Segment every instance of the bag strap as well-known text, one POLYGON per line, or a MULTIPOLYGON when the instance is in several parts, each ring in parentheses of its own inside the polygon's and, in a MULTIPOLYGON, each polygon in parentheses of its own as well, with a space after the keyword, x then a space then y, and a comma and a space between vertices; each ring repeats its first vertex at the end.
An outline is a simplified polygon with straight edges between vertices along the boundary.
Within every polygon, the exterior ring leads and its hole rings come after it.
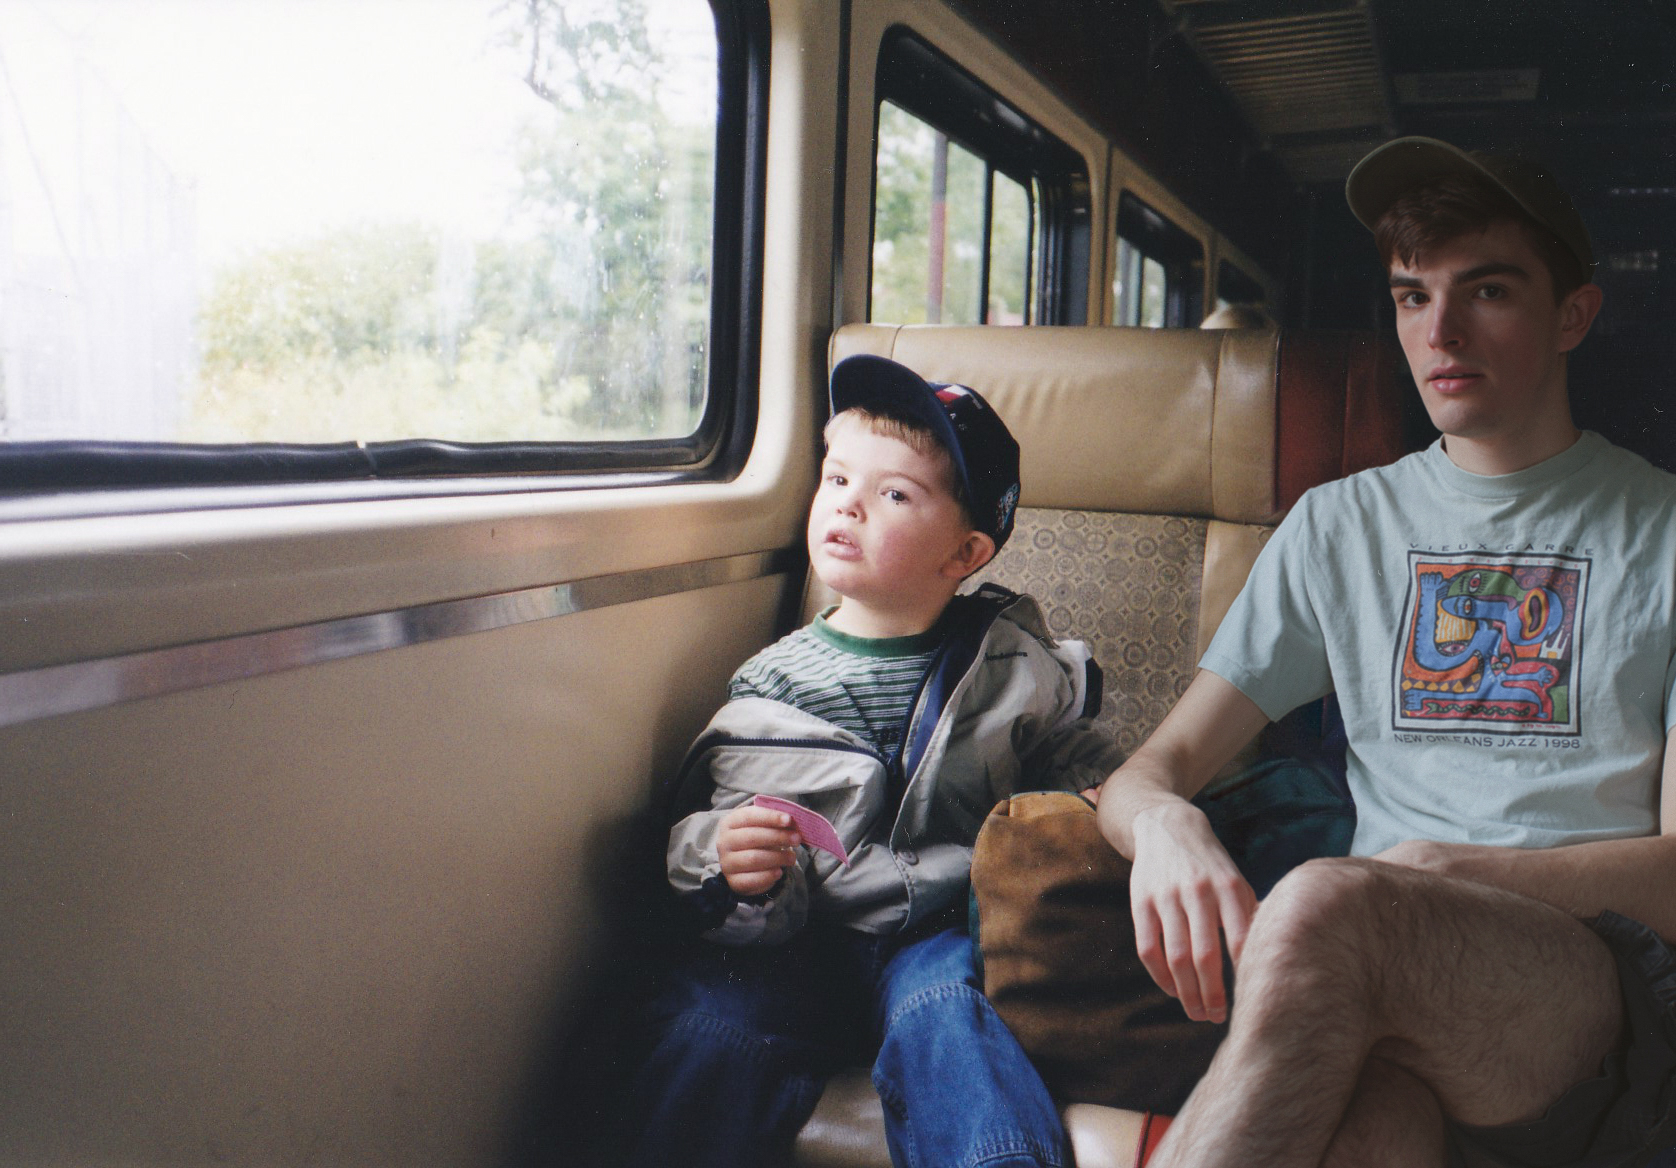
POLYGON ((944 710, 955 689, 976 661, 991 626, 999 615, 1018 598, 1016 594, 994 583, 986 583, 977 592, 953 597, 945 615, 946 633, 921 684, 919 693, 909 712, 911 735, 904 735, 898 755, 899 764, 892 772, 903 785, 921 762, 944 710))

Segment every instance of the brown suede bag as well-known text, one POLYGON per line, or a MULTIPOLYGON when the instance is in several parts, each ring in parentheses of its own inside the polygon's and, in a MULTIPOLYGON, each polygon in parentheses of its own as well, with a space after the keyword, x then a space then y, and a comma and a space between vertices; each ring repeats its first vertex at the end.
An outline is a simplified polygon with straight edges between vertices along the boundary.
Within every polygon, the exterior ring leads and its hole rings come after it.
POLYGON ((1055 791, 1018 795, 999 804, 988 817, 976 841, 971 869, 973 934, 986 994, 1058 1098, 1174 1115, 1205 1070, 1227 1027, 1190 1021, 1177 1003, 1156 986, 1137 956, 1129 896, 1130 864, 1100 835, 1093 806, 1080 796, 1055 791))

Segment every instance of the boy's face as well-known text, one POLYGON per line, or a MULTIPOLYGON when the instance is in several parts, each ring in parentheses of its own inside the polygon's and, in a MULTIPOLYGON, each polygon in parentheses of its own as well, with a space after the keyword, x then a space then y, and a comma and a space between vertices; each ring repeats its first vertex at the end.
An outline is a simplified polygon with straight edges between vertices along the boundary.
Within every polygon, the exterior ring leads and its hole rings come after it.
POLYGON ((1517 223, 1494 222, 1482 233, 1464 235, 1436 246, 1407 263, 1395 259, 1390 274, 1399 338, 1433 425, 1447 435, 1477 440, 1514 436, 1568 411, 1564 355, 1584 338, 1597 306, 1599 291, 1591 285, 1573 292, 1556 306, 1549 271, 1517 223))
POLYGON ((864 421, 841 415, 829 429, 827 453, 808 522, 808 544, 812 568, 823 583, 845 598, 871 607, 896 609, 946 600, 958 581, 988 558, 993 546, 988 537, 973 531, 950 486, 951 470, 946 455, 919 453, 901 440, 874 432, 864 421), (973 543, 981 545, 980 558, 973 562, 973 543))

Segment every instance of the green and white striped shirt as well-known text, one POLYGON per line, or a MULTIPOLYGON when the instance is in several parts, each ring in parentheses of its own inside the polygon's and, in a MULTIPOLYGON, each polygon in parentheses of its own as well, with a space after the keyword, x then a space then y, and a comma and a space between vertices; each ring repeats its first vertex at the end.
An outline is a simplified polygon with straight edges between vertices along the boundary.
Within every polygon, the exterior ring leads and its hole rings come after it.
POLYGON ((754 696, 780 701, 857 734, 886 755, 896 750, 903 726, 923 678, 944 636, 940 625, 915 636, 892 638, 865 638, 849 635, 829 625, 823 613, 807 626, 788 635, 747 661, 730 680, 729 700, 754 696))

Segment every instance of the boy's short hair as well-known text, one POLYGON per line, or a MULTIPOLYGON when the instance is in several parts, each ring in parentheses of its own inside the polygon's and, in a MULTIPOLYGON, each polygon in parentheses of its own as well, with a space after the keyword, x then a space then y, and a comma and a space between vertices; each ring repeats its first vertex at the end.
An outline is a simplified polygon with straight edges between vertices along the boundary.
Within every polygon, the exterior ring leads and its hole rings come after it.
POLYGON ((1355 216, 1372 231, 1387 269, 1398 259, 1411 264, 1422 251, 1466 234, 1480 233, 1497 221, 1510 221, 1519 225, 1550 272, 1556 303, 1591 279, 1595 263, 1588 232, 1569 197, 1546 168, 1523 159, 1465 151, 1436 139, 1414 136, 1391 140, 1369 153, 1352 170, 1346 182, 1346 197, 1355 216))
POLYGON ((948 456, 955 499, 960 502, 973 529, 989 536, 998 552, 1011 533, 1020 492, 1018 444, 994 410, 974 389, 960 385, 928 382, 909 368, 883 357, 864 354, 847 358, 834 367, 831 384, 831 406, 836 417, 858 408, 870 416, 889 419, 886 424, 903 427, 904 441, 916 449, 924 438, 911 435, 920 431, 948 456))
POLYGON ((973 518, 967 493, 955 469, 952 456, 939 437, 924 422, 887 402, 876 401, 863 405, 854 405, 833 414, 822 432, 829 444, 833 428, 842 419, 855 420, 872 432, 902 442, 920 455, 937 460, 944 470, 943 485, 960 506, 967 521, 976 530, 978 525, 973 518))

